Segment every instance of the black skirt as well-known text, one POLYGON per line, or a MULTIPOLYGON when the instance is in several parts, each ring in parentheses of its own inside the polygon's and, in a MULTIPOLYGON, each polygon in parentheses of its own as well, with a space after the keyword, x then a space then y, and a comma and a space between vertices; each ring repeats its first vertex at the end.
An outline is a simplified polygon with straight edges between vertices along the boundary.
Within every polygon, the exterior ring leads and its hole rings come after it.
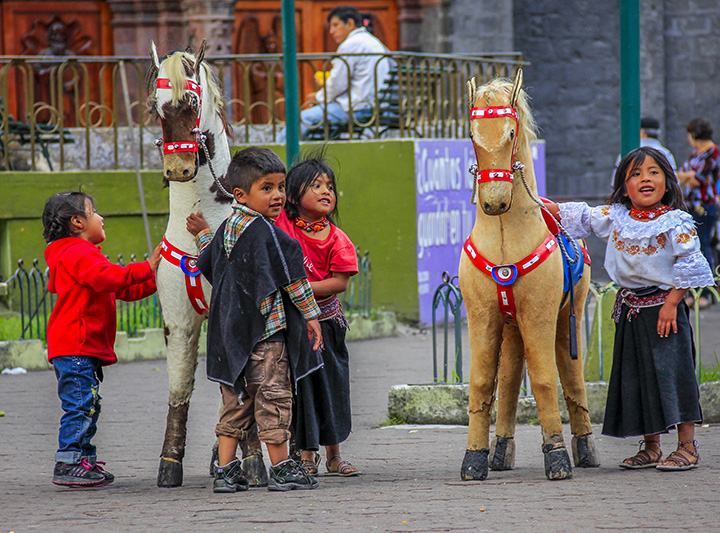
POLYGON ((294 420, 294 445, 297 449, 310 450, 318 450, 320 446, 329 446, 339 444, 347 439, 351 430, 351 418, 349 376, 349 358, 345 341, 346 329, 334 319, 320 321, 322 331, 324 347, 322 351, 323 367, 300 380, 297 385, 294 420))
POLYGON ((602 434, 621 437, 666 433, 679 423, 703 421, 695 372, 695 349, 687 304, 682 301, 677 308, 677 333, 671 332, 668 337, 662 338, 656 333, 660 306, 641 308, 638 314, 628 321, 629 306, 623 304, 616 328, 611 373, 602 434))

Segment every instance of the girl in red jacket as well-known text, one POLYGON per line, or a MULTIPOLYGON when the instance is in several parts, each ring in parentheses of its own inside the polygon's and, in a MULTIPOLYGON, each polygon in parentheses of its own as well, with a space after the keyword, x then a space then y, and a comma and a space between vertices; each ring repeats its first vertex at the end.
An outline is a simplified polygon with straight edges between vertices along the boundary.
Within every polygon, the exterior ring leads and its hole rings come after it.
POLYGON ((121 266, 111 263, 97 247, 105 238, 103 219, 97 212, 92 198, 83 192, 67 192, 54 195, 46 203, 43 213, 44 238, 48 243, 44 254, 49 268, 48 291, 57 294, 57 300, 49 320, 47 333, 49 361, 53 364, 58 381, 58 393, 63 409, 59 432, 59 448, 55 456, 56 463, 52 482, 58 485, 77 487, 104 485, 113 482, 114 476, 102 468, 90 439, 96 434, 100 406, 99 383, 103 378, 102 367, 117 362, 114 346, 116 331, 116 298, 127 301, 139 300, 153 294, 156 290, 154 273, 160 260, 160 245, 156 248, 148 261, 121 266))

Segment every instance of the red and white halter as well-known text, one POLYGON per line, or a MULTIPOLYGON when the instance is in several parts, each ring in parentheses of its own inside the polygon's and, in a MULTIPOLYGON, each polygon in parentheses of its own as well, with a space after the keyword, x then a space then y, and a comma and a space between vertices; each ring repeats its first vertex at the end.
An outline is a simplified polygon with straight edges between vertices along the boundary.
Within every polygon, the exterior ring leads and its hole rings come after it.
MULTIPOLYGON (((200 276, 200 272, 197 266, 197 256, 189 254, 174 246, 163 236, 161 256, 168 262, 181 269, 185 276, 186 290, 191 305, 198 314, 204 314, 209 310, 204 297, 200 276)), ((200 132, 200 124, 202 105, 202 90, 200 85, 192 80, 186 80, 185 89, 196 94, 198 98, 198 112, 195 127, 192 132, 195 136, 195 141, 184 141, 162 142, 164 155, 182 152, 191 152, 198 153, 198 136, 200 132)), ((168 78, 157 78, 157 89, 172 89, 172 84, 168 78)))
MULTIPOLYGON (((512 285, 518 277, 535 269, 558 247, 557 240, 553 234, 558 235, 556 231, 550 233, 540 245, 528 256, 513 264, 495 265, 482 256, 476 248, 470 235, 466 241, 463 248, 475 266, 482 272, 488 275, 496 282, 499 308, 502 314, 507 320, 516 320, 516 311, 513 294, 512 285)), ((501 169, 477 170, 476 174, 477 184, 495 181, 504 181, 513 182, 514 176, 515 157, 519 133, 519 121, 517 108, 510 106, 471 107, 470 119, 474 120, 490 118, 509 118, 515 121, 516 125, 512 151, 510 169, 501 169)))
POLYGON ((514 120, 516 125, 510 165, 510 169, 501 169, 477 170, 476 177, 478 184, 493 181, 504 181, 513 182, 514 173, 513 169, 519 133, 519 121, 517 108, 510 106, 490 106, 486 107, 475 107, 470 109, 470 119, 474 120, 488 118, 510 118, 514 120))
MULTIPOLYGON (((196 82, 192 80, 186 80, 185 89, 196 94, 198 98, 198 110, 195 128, 192 130, 196 137, 194 141, 185 141, 163 142, 163 154, 172 154, 182 152, 191 152, 198 153, 198 146, 197 137, 200 131, 199 125, 200 125, 202 106, 202 90, 200 85, 196 82)), ((172 89, 172 84, 168 78, 157 78, 157 89, 172 89)))

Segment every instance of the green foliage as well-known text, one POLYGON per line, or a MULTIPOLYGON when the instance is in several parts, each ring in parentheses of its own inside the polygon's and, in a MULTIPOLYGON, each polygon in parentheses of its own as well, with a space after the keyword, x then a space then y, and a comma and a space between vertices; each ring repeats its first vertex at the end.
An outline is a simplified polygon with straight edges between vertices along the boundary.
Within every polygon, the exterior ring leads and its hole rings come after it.
POLYGON ((706 368, 701 365, 700 368, 700 383, 711 382, 716 381, 720 381, 720 362, 718 359, 717 352, 715 352, 715 364, 710 366, 706 368))
POLYGON ((407 422, 404 418, 400 417, 396 417, 389 415, 388 414, 387 420, 381 423, 379 427, 384 427, 398 425, 402 425, 407 424, 407 422))
POLYGON ((539 425, 539 419, 535 417, 529 417, 528 422, 529 425, 539 425))
POLYGON ((19 315, 12 313, 0 316, 0 341, 7 341, 20 339, 22 331, 21 320, 19 315))

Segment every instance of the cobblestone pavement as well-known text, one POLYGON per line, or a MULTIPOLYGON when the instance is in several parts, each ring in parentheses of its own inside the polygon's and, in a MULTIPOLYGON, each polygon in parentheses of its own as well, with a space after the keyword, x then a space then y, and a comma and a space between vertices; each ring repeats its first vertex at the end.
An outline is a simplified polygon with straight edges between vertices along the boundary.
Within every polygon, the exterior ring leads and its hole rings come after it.
MULTIPOLYGON (((575 469, 572 480, 550 482, 545 480, 539 426, 518 426, 516 470, 491 473, 485 482, 461 482, 459 473, 466 443, 467 427, 448 426, 381 426, 386 420, 387 393, 392 384, 428 382, 432 374, 430 335, 409 333, 399 337, 350 343, 354 432, 342 447, 343 456, 364 471, 358 478, 321 477, 318 490, 273 494, 262 488, 229 495, 213 495, 208 468, 219 397, 217 387, 204 378, 204 359, 200 363, 190 414, 184 486, 173 489, 158 489, 155 481, 166 416, 167 386, 163 361, 124 364, 109 368, 100 391, 104 398, 96 444, 107 468, 117 476, 114 484, 100 489, 65 489, 50 483, 60 409, 53 372, 0 376, 0 446, 0 531, 144 531, 218 531, 222 530, 295 531, 488 531, 669 530, 720 531, 719 487, 720 483, 720 425, 697 428, 703 466, 690 472, 624 471, 615 464, 636 451, 636 439, 615 439, 601 436, 595 427, 603 465, 592 470, 575 469)), ((674 449, 675 434, 663 438, 665 454, 674 449)))

